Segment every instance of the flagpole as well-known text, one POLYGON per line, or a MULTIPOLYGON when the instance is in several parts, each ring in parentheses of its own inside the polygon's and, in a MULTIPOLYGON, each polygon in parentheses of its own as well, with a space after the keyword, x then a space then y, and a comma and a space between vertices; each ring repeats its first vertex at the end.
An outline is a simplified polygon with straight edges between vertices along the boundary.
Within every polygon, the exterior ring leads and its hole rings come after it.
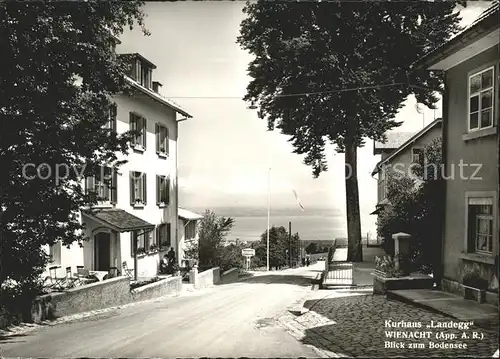
POLYGON ((270 270, 269 263, 269 254, 270 230, 270 216, 271 196, 271 168, 269 168, 268 181, 268 201, 267 222, 267 241, 266 245, 267 253, 267 265, 266 267, 268 272, 270 270))

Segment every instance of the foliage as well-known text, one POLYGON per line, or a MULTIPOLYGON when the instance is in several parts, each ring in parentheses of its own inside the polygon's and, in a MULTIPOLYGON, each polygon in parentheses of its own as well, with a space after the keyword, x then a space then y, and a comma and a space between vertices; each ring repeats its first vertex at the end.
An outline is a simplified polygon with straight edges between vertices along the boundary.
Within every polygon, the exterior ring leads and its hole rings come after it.
MULTIPOLYGON (((283 226, 279 227, 273 227, 269 230, 269 264, 270 268, 278 268, 289 265, 290 255, 292 259, 297 259, 299 254, 299 244, 300 238, 298 233, 293 234, 290 241, 288 232, 283 226)), ((256 255, 252 260, 255 266, 267 266, 267 229, 261 236, 261 241, 254 244, 254 248, 256 251, 256 255)))
POLYGON ((457 3, 465 5, 465 1, 415 2, 343 2, 339 1, 315 2, 272 2, 262 0, 255 2, 248 2, 244 9, 247 18, 243 20, 237 43, 254 56, 248 67, 248 73, 252 80, 243 99, 259 106, 259 117, 267 120, 269 129, 276 127, 289 137, 296 153, 305 155, 304 163, 312 168, 315 178, 328 169, 325 152, 329 143, 335 145, 337 152, 345 152, 346 172, 346 197, 348 232, 348 261, 362 261, 356 153, 364 138, 382 140, 386 131, 401 124, 394 119, 409 94, 414 93, 418 101, 432 108, 438 99, 434 91, 440 87, 442 80, 440 74, 424 71, 409 71, 411 65, 429 50, 438 46, 459 30, 459 15, 454 12, 457 3), (397 47, 399 56, 393 55, 397 47))
POLYGON ((395 262, 392 256, 383 256, 382 258, 378 257, 375 258, 375 269, 385 273, 386 277, 391 278, 395 278, 399 277, 399 272, 396 268, 395 262))
POLYGON ((134 282, 130 284, 130 289, 132 290, 143 286, 157 282, 162 279, 159 277, 155 277, 150 279, 142 281, 134 282))
POLYGON ((199 238, 198 243, 194 243, 187 248, 185 252, 186 258, 197 260, 200 268, 210 268, 218 266, 223 272, 232 266, 241 267, 241 249, 244 247, 240 244, 233 244, 226 246, 226 240, 227 236, 234 225, 234 219, 220 216, 217 216, 215 212, 206 209, 204 216, 200 221, 198 225, 198 232, 199 238))
POLYGON ((311 254, 321 253, 325 253, 328 252, 330 246, 324 246, 324 247, 315 242, 312 242, 308 244, 305 249, 306 253, 311 254))
POLYGON ((389 171, 387 179, 387 198, 390 204, 379 213, 377 221, 377 233, 383 240, 382 246, 388 254, 394 255, 394 242, 391 235, 400 232, 408 233, 412 236, 411 249, 412 254, 410 260, 413 265, 413 269, 428 273, 435 269, 433 264, 439 260, 441 234, 442 214, 444 203, 443 190, 443 181, 441 177, 441 139, 437 138, 424 148, 424 166, 416 166, 412 176, 402 176, 389 171))
POLYGON ((118 135, 104 126, 109 121, 110 95, 129 91, 122 74, 127 68, 117 57, 111 47, 112 36, 121 34, 124 28, 138 23, 145 32, 140 1, 115 2, 88 2, 1 2, 0 7, 0 51, 3 55, 0 71, 0 228, 2 265, 0 283, 10 278, 22 283, 21 288, 31 292, 49 259, 42 246, 55 244, 59 239, 65 245, 86 240, 78 213, 82 206, 97 202, 96 196, 86 196, 81 185, 81 174, 95 174, 101 164, 121 164, 117 155, 126 153, 129 134, 118 135))

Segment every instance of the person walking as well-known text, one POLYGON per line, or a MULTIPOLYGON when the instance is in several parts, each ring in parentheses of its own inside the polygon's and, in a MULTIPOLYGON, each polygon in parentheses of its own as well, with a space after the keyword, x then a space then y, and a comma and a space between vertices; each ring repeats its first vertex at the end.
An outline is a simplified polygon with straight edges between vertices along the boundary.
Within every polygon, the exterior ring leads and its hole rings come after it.
POLYGON ((306 260, 306 266, 309 267, 310 263, 310 261, 309 256, 306 260))

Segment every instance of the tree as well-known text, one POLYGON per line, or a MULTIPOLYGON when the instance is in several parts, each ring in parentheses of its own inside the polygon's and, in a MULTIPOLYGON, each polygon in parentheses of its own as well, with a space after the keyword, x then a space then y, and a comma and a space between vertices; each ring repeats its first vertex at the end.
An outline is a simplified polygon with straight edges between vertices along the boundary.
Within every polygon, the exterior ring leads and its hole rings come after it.
MULTIPOLYGON (((290 248, 289 234, 285 227, 273 227, 269 231, 269 264, 270 268, 274 267, 279 268, 289 264, 290 248)), ((261 236, 261 241, 254 247, 256 250, 256 256, 255 263, 261 263, 266 266, 267 262, 267 229, 261 236)), ((292 239, 292 255, 297 249, 292 239)), ((298 233, 291 238, 294 239, 298 239, 298 233)))
POLYGON ((227 236, 234 225, 234 219, 229 217, 217 216, 215 212, 210 210, 206 210, 203 217, 198 224, 198 228, 199 240, 197 246, 188 250, 190 257, 198 259, 200 268, 220 267, 225 269, 225 259, 229 258, 232 263, 235 256, 232 254, 228 254, 228 250, 225 247, 227 236))
POLYGON ((305 249, 306 253, 310 254, 317 253, 318 253, 318 247, 317 243, 313 242, 312 242, 308 244, 305 249))
POLYGON ((112 95, 128 91, 123 76, 126 67, 117 57, 112 47, 114 37, 122 33, 124 28, 139 24, 146 35, 140 1, 116 2, 87 1, 83 2, 1 2, 0 7, 0 28, 2 63, 0 70, 0 230, 2 244, 0 281, 15 281, 21 286, 28 286, 36 282, 49 259, 41 246, 54 244, 60 240, 65 245, 85 240, 84 227, 78 217, 81 206, 97 203, 96 196, 86 195, 82 187, 82 174, 95 174, 101 164, 119 165, 117 153, 127 154, 129 134, 120 136, 104 127, 108 121, 112 95))
POLYGON ((318 2, 270 2, 262 0, 245 5, 243 12, 248 16, 242 22, 238 44, 255 56, 247 68, 251 79, 244 100, 259 106, 259 117, 267 120, 269 130, 277 128, 290 137, 295 153, 306 154, 304 163, 312 167, 314 178, 327 170, 325 150, 327 144, 334 144, 337 152, 345 154, 345 174, 349 261, 362 261, 361 233, 357 176, 357 148, 364 144, 364 139, 383 140, 386 131, 401 124, 393 119, 411 92, 415 94, 418 101, 433 109, 438 99, 433 91, 440 87, 442 77, 429 71, 409 72, 411 65, 427 51, 438 46, 459 30, 459 15, 453 12, 458 1, 436 2, 342 2, 338 1, 318 2))

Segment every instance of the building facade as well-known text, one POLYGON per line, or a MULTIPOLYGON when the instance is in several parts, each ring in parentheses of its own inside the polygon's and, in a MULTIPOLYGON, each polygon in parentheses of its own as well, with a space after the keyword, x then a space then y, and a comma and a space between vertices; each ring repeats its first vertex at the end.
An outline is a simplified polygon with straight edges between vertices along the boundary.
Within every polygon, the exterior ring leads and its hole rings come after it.
POLYGON ((95 176, 86 176, 82 184, 88 193, 94 193, 97 197, 98 205, 82 209, 81 216, 89 240, 83 243, 83 248, 76 244, 66 247, 57 244, 49 249, 53 259, 51 266, 60 265, 59 276, 69 267, 74 274, 77 266, 83 266, 87 270, 104 272, 114 268, 121 274, 126 268, 132 270, 136 277, 152 277, 158 273, 160 259, 171 247, 176 251, 178 264, 181 264, 181 244, 179 238, 178 203, 177 144, 179 122, 192 117, 186 111, 160 94, 161 83, 153 81, 155 65, 139 54, 127 54, 131 62, 131 72, 124 77, 133 90, 131 94, 120 94, 113 97, 108 126, 119 134, 129 131, 135 132, 127 155, 118 154, 118 160, 128 160, 116 169, 112 166, 102 167, 95 176))
POLYGON ((464 278, 473 274, 487 283, 487 301, 497 304, 498 294, 499 212, 499 190, 500 182, 499 149, 500 137, 499 133, 500 53, 499 41, 500 37, 499 12, 498 2, 480 16, 480 18, 458 35, 417 62, 414 66, 434 71, 443 71, 445 75, 445 88, 443 102, 443 156, 445 172, 445 187, 446 205, 442 246, 442 289, 462 294, 464 278))

